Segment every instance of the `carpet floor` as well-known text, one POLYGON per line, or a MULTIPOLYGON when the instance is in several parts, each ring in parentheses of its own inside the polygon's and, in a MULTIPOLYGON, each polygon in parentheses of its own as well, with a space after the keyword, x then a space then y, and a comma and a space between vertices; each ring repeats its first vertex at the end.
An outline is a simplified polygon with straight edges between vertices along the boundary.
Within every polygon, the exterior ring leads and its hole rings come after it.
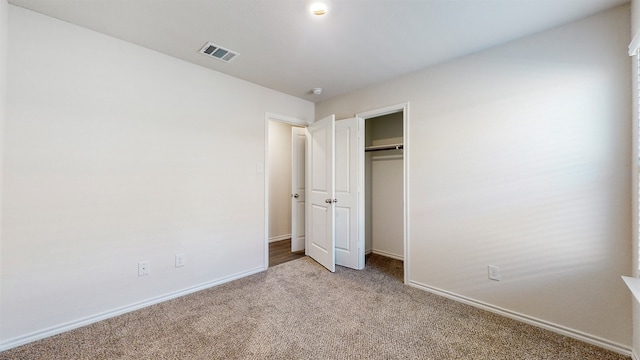
POLYGON ((384 263, 371 258, 365 270, 359 271, 338 267, 336 273, 330 273, 309 258, 305 257, 273 267, 264 272, 61 334, 0 353, 0 359, 308 359, 577 359, 617 360, 630 358, 582 342, 403 285, 396 274, 392 276, 375 264, 384 263))

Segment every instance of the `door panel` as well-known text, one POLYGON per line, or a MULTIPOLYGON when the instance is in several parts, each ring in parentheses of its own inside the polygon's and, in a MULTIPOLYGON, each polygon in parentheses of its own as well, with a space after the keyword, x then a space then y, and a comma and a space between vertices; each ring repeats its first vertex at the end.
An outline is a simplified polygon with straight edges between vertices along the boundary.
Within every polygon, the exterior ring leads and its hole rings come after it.
POLYGON ((334 151, 335 117, 331 116, 315 122, 307 128, 307 205, 306 238, 307 242, 306 253, 311 257, 331 271, 335 272, 335 230, 334 225, 335 215, 333 199, 334 199, 334 151))
POLYGON ((313 235, 311 243, 312 248, 314 248, 310 250, 318 250, 324 253, 331 252, 331 242, 327 235, 328 225, 327 227, 326 219, 328 216, 329 210, 329 206, 320 206, 312 205, 312 209, 311 213, 313 221, 311 224, 311 228, 313 235))
POLYGON ((312 137, 311 158, 313 171, 311 178, 312 181, 311 186, 313 192, 329 195, 331 190, 330 186, 332 173, 327 152, 331 151, 332 144, 331 129, 323 127, 314 131, 312 129, 312 137))
POLYGON ((335 147, 336 151, 335 162, 336 179, 335 181, 336 189, 335 187, 336 194, 341 193, 349 193, 352 184, 350 180, 351 173, 350 168, 350 159, 349 155, 353 141, 352 131, 353 129, 347 126, 344 122, 349 120, 341 120, 336 123, 335 147))
MULTIPOLYGON (((351 216, 349 208, 336 205, 336 211, 335 209, 336 217, 335 221, 336 235, 336 241, 335 246, 337 254, 340 252, 347 252, 351 251, 352 247, 350 243, 351 238, 348 230, 350 226, 350 220, 351 216)), ((343 266, 337 258, 336 263, 343 266)))
POLYGON ((364 194, 359 190, 364 180, 364 163, 363 140, 359 135, 362 131, 364 123, 362 119, 353 118, 335 122, 335 197, 338 201, 335 205, 335 225, 336 243, 335 248, 336 264, 355 269, 364 269, 364 194))
POLYGON ((292 127, 292 176, 291 217, 291 252, 301 251, 305 249, 305 201, 306 197, 305 190, 305 158, 306 136, 306 129, 299 127, 292 127))

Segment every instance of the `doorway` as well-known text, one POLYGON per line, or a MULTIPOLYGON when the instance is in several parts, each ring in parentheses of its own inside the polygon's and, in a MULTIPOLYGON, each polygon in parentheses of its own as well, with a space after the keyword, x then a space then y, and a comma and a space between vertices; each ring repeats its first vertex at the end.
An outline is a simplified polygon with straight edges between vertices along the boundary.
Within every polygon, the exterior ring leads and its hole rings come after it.
POLYGON ((393 275, 407 284, 409 280, 409 193, 408 181, 409 161, 409 103, 403 103, 356 114, 357 117, 364 120, 365 141, 365 168, 364 172, 365 206, 365 240, 366 266, 383 264, 393 275))
MULTIPOLYGON (((304 256, 304 245, 301 249, 299 245, 300 240, 296 233, 300 233, 299 222, 292 219, 292 207, 294 203, 292 184, 295 180, 296 167, 303 166, 302 172, 304 173, 304 163, 295 165, 292 160, 292 155, 296 152, 295 145, 295 130, 302 129, 308 124, 301 120, 279 115, 266 113, 265 118, 265 210, 265 268, 296 259, 304 256)), ((293 209, 294 217, 297 209, 293 209)), ((304 213, 296 215, 304 217, 304 213)), ((300 229, 304 235, 304 228, 300 229)))
POLYGON ((400 260, 404 260, 403 207, 403 153, 404 149, 402 113, 398 112, 377 117, 368 118, 365 123, 365 252, 377 254, 400 260))
POLYGON ((365 244, 366 266, 378 266, 383 264, 395 274, 402 274, 404 270, 404 223, 403 218, 404 166, 404 148, 403 111, 369 118, 364 121, 365 143, 364 147, 365 155, 365 244))

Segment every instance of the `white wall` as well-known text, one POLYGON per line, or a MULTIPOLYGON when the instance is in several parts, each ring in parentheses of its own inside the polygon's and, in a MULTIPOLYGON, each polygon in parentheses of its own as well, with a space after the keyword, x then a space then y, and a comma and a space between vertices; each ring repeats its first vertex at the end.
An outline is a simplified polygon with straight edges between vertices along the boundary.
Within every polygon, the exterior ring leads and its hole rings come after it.
MULTIPOLYGON (((632 116, 633 122, 631 131, 634 135, 632 146, 632 157, 631 162, 633 179, 632 190, 633 191, 632 218, 633 228, 632 233, 633 243, 632 252, 634 256, 632 270, 635 277, 639 276, 637 269, 638 259, 638 236, 639 232, 638 223, 639 219, 638 204, 638 188, 639 184, 638 171, 638 146, 639 142, 638 135, 638 120, 639 116, 638 111, 638 57, 634 56, 631 63, 632 73, 632 95, 633 111, 632 116)), ((634 300, 633 302, 633 350, 635 359, 640 359, 640 304, 634 300)), ((640 3, 636 0, 631 0, 631 38, 640 32, 640 3)))
POLYGON ((265 112, 276 113, 310 121, 313 117, 314 104, 16 7, 9 6, 10 39, 9 43, 8 114, 4 146, 2 245, 2 321, 0 338, 6 347, 108 315, 133 305, 146 304, 164 296, 265 269, 264 174, 256 172, 257 163, 265 161, 265 112), (138 278, 137 262, 148 259, 152 274, 138 278), (174 254, 186 253, 186 267, 174 269, 174 254))
MULTIPOLYGON (((0 188, 1 190, 2 172, 2 153, 4 146, 4 126, 6 114, 6 102, 7 90, 6 86, 7 82, 7 63, 8 29, 8 3, 4 0, 0 0, 0 188)), ((2 305, 2 258, 0 255, 0 308, 2 305)), ((2 207, 0 206, 0 253, 2 248, 2 233, 1 229, 2 207)), ((0 324, 2 324, 2 314, 0 310, 0 324)), ((0 190, 0 204, 2 203, 2 194, 0 190)))
POLYGON ((291 125, 287 123, 271 120, 269 123, 269 231, 269 239, 278 241, 291 237, 291 158, 292 144, 291 125))
POLYGON ((401 155, 381 155, 389 152, 381 152, 372 154, 371 177, 372 197, 371 201, 372 211, 371 229, 372 233, 372 252, 397 259, 404 260, 404 243, 403 216, 404 212, 403 203, 403 160, 401 155))
POLYGON ((631 297, 620 276, 631 273, 631 191, 630 174, 631 123, 630 58, 625 54, 629 39, 629 9, 626 5, 568 25, 317 104, 316 119, 334 113, 340 118, 389 105, 410 102, 409 166, 410 170, 409 280, 413 285, 523 316, 555 328, 622 351, 631 345, 631 297), (488 264, 501 267, 502 282, 487 280, 488 264))

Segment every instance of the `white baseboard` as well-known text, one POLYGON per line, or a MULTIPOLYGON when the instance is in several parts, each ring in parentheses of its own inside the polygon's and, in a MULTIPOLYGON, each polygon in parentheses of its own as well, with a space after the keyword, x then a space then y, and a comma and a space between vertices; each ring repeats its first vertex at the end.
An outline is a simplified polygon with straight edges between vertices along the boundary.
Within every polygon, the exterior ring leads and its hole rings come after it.
POLYGON ((640 360, 640 359, 633 350, 632 352, 631 350, 631 356, 632 360, 640 360))
POLYGON ((370 251, 374 254, 375 254, 391 258, 399 260, 404 261, 404 257, 403 256, 379 250, 374 249, 370 251))
MULTIPOLYGON (((435 294, 488 311, 519 321, 573 338, 590 344, 616 352, 626 356, 632 356, 632 352, 630 348, 624 345, 566 327, 509 310, 457 294, 420 283, 415 281, 409 280, 408 285, 435 294)), ((633 360, 640 360, 637 357, 633 356, 633 360)))
POLYGON ((19 346, 88 325, 133 311, 176 298, 242 278, 257 273, 264 271, 264 267, 260 267, 228 276, 214 281, 208 282, 171 293, 153 298, 105 312, 83 318, 58 325, 4 341, 0 345, 0 351, 4 351, 19 346))
POLYGON ((291 234, 287 234, 278 236, 272 237, 270 237, 268 241, 269 241, 269 243, 285 240, 291 239, 291 234))

